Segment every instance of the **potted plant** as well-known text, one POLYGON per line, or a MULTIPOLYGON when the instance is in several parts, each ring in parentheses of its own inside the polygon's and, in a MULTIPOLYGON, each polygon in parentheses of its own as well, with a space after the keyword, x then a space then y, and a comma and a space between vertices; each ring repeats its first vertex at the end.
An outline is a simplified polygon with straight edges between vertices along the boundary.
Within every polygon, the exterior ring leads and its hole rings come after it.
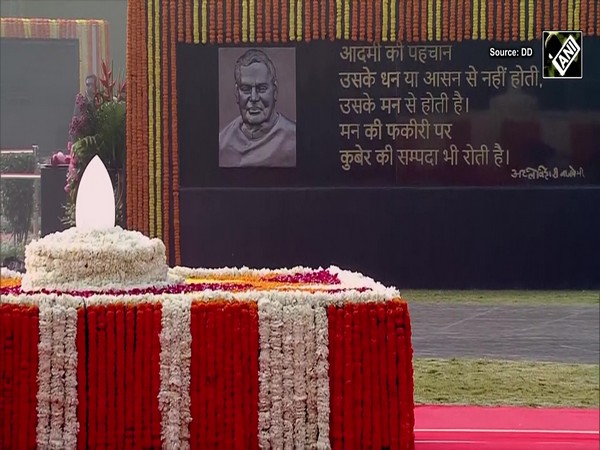
POLYGON ((102 61, 102 73, 98 79, 99 83, 98 89, 93 102, 88 102, 83 94, 78 94, 76 101, 76 108, 78 112, 71 121, 70 132, 71 138, 69 170, 65 190, 68 194, 64 222, 71 226, 75 225, 75 203, 78 185, 84 170, 95 155, 99 156, 110 173, 115 193, 116 215, 115 220, 116 224, 123 224, 124 182, 124 175, 126 144, 126 99, 125 82, 114 80, 112 67, 109 71, 106 64, 102 61))

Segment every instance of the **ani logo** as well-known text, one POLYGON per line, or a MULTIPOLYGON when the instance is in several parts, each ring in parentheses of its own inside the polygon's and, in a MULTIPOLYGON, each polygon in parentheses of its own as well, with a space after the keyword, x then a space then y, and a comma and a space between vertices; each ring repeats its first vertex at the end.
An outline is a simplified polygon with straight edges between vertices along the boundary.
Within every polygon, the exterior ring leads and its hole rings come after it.
POLYGON ((583 44, 581 31, 544 31, 542 41, 543 49, 543 79, 583 79, 583 44))
POLYGON ((115 227, 115 198, 110 176, 105 166, 99 157, 95 156, 89 163, 86 168, 80 181, 77 193, 76 204, 76 227, 84 231, 109 229, 115 227))

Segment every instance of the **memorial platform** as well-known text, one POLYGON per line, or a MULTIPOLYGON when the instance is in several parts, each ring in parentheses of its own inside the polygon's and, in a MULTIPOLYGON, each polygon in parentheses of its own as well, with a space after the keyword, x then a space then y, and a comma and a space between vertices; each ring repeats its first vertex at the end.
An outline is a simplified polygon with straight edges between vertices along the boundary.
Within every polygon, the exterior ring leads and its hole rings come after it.
POLYGON ((385 287, 366 277, 332 267, 318 270, 299 268, 280 270, 223 269, 213 270, 174 268, 171 273, 185 278, 186 283, 175 287, 99 294, 91 292, 21 292, 19 275, 4 270, 0 289, 0 440, 9 448, 133 448, 367 448, 414 449, 414 412, 411 333, 409 309, 397 290, 385 287))

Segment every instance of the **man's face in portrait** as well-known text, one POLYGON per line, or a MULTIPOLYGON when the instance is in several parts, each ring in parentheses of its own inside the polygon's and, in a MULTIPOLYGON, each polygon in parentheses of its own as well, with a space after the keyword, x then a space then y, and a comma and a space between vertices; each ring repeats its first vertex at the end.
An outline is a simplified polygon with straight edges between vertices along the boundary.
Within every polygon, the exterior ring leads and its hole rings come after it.
POLYGON ((238 103, 242 119, 247 125, 256 126, 268 121, 272 116, 277 98, 277 87, 267 66, 262 63, 253 63, 249 65, 240 67, 239 78, 236 88, 236 99, 238 103))

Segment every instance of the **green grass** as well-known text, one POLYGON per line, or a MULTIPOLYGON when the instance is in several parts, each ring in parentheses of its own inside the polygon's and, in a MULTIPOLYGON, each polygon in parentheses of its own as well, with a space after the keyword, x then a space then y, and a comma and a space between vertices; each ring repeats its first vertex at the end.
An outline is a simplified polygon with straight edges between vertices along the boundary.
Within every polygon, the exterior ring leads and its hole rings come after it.
POLYGON ((454 290, 401 290, 402 297, 409 302, 434 303, 488 304, 501 305, 571 305, 600 305, 600 292, 596 291, 550 291, 516 290, 466 290, 462 291, 454 290))
POLYGON ((415 358, 414 363, 415 391, 415 403, 422 404, 497 405, 583 407, 590 408, 599 406, 599 364, 572 364, 466 359, 433 359, 415 358))

